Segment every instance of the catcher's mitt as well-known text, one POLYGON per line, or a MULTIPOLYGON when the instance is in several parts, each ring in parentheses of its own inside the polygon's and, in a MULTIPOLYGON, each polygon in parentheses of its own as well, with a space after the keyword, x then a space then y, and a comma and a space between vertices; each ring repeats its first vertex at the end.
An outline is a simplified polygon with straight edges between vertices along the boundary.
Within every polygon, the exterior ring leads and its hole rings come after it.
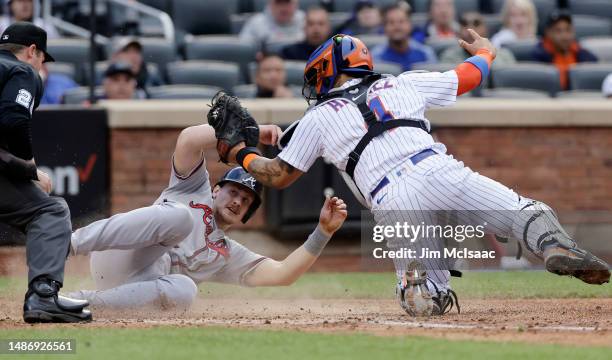
POLYGON ((242 107, 237 97, 230 96, 222 91, 219 91, 212 99, 209 112, 207 116, 208 122, 215 130, 215 135, 217 139, 217 151, 222 162, 228 164, 228 155, 231 149, 239 143, 244 141, 246 145, 250 147, 257 146, 259 139, 259 128, 256 122, 246 109, 242 107))

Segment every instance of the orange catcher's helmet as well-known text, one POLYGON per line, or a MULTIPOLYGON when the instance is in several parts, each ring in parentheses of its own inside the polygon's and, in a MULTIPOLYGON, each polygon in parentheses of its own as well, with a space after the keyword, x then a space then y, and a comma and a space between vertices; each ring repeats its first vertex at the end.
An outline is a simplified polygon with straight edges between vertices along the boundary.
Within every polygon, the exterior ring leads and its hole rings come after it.
POLYGON ((338 75, 342 73, 357 77, 362 77, 373 73, 373 64, 370 52, 364 43, 358 38, 342 34, 337 34, 321 45, 312 53, 306 65, 304 72, 304 86, 302 92, 305 98, 309 100, 318 99, 329 92, 333 87, 338 75))

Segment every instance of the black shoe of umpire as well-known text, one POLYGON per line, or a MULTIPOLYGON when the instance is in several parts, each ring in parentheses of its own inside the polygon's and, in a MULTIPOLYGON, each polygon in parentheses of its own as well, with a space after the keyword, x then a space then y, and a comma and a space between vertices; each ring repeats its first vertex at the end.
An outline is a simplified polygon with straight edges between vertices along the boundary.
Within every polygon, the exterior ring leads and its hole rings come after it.
POLYGON ((85 300, 78 300, 65 297, 58 294, 60 284, 56 281, 45 278, 38 278, 32 281, 26 294, 24 305, 24 321, 28 323, 46 323, 50 322, 57 323, 64 323, 87 322, 92 321, 92 316, 90 310, 84 308, 90 304, 85 300))

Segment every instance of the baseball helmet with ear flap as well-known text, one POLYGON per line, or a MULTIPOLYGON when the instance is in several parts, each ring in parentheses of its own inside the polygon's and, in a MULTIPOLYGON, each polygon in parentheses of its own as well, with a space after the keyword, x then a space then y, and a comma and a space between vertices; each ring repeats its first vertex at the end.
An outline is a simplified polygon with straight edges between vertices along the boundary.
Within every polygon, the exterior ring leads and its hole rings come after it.
POLYGON ((219 180, 216 184, 221 187, 230 182, 240 186, 251 192, 254 196, 253 202, 241 220, 243 224, 246 223, 259 207, 262 201, 261 196, 264 187, 251 175, 241 167, 235 167, 226 172, 219 180))

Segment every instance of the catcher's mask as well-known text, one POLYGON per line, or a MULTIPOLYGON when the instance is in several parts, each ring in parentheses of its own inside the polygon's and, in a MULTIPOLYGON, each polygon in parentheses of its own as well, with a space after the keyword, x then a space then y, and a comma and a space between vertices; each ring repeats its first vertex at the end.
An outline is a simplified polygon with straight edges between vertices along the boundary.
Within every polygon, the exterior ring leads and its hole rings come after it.
POLYGON ((261 204, 261 195, 264 187, 251 175, 241 167, 235 167, 226 172, 215 185, 222 187, 229 182, 237 184, 251 192, 254 196, 253 201, 242 219, 242 223, 246 223, 255 212, 261 204))
POLYGON ((318 47, 311 55, 305 67, 304 74, 304 85, 302 90, 302 94, 308 101, 318 99, 323 95, 327 94, 333 87, 338 75, 344 73, 356 77, 362 77, 373 73, 373 66, 372 57, 366 45, 358 38, 342 34, 337 34, 318 47))

